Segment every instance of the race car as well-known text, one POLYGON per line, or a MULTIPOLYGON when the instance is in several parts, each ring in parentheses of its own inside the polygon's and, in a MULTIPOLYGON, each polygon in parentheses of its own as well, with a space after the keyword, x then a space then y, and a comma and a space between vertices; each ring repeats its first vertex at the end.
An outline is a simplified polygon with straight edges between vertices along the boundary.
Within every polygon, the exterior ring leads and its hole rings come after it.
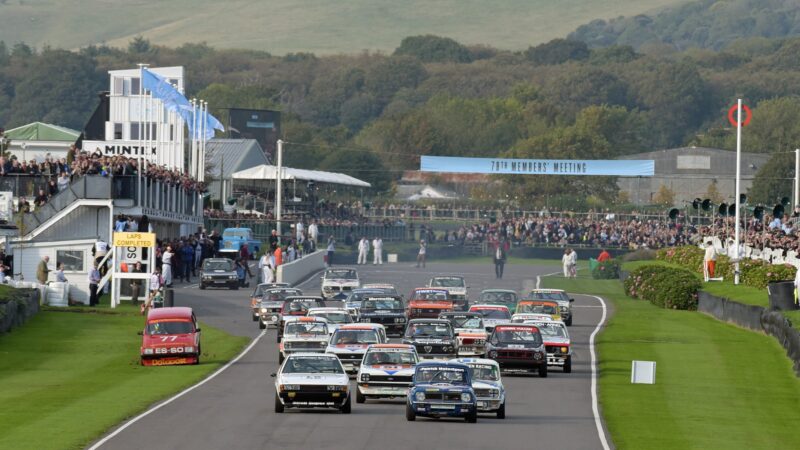
POLYGON ((564 373, 571 373, 571 361, 572 355, 571 342, 567 328, 563 322, 551 321, 526 321, 525 324, 529 324, 537 326, 540 330, 547 354, 548 366, 562 367, 564 373))
POLYGON ((149 310, 145 324, 144 330, 139 333, 142 337, 142 343, 140 349, 140 363, 144 366, 177 365, 184 364, 199 364, 201 351, 200 330, 197 325, 197 321, 192 309, 188 307, 167 307, 149 310))
POLYGON ((547 377, 547 355, 539 328, 533 325, 517 324, 497 325, 494 331, 490 337, 486 348, 488 358, 495 360, 503 370, 522 372, 530 372, 537 371, 540 377, 547 377))
POLYGON ((527 321, 553 321, 552 316, 548 314, 532 313, 520 313, 512 315, 511 319, 511 323, 523 323, 527 321))
POLYGON ((366 289, 377 289, 388 295, 397 296, 401 296, 394 285, 389 283, 365 283, 360 287, 366 289))
POLYGON ((373 344, 368 347, 356 377, 357 386, 356 403, 364 403, 367 398, 391 398, 405 396, 412 383, 415 365, 420 361, 414 346, 401 344, 373 344))
POLYGON ((384 294, 369 294, 364 297, 359 310, 359 321, 363 323, 379 323, 385 326, 387 333, 393 333, 399 335, 403 334, 407 322, 405 310, 402 299, 398 296, 391 296, 384 294))
POLYGON ((408 324, 402 343, 412 345, 415 347, 420 358, 449 359, 453 358, 457 356, 457 344, 454 332, 452 326, 448 320, 436 319, 412 319, 408 324))
POLYGON ((408 391, 406 402, 406 421, 414 421, 418 415, 437 418, 445 416, 454 417, 463 417, 467 423, 477 423, 477 399, 471 384, 471 371, 469 367, 463 364, 450 362, 421 362, 416 366, 412 385, 408 391))
POLYGON ((506 402, 504 386, 502 382, 499 364, 495 360, 480 358, 458 358, 450 361, 464 364, 468 366, 472 369, 472 386, 477 398, 477 407, 479 413, 495 413, 498 419, 504 419, 506 414, 506 402))
POLYGON ((325 307, 325 304, 321 297, 311 296, 293 296, 285 298, 279 315, 279 319, 276 336, 277 342, 281 341, 284 329, 286 318, 292 316, 306 316, 309 309, 317 307, 325 307))
POLYGON ((481 314, 483 317, 483 321, 487 332, 491 333, 496 325, 510 323, 511 319, 511 315, 507 307, 502 305, 472 305, 469 311, 481 314))
POLYGON ((236 291, 239 287, 239 280, 232 260, 225 258, 206 258, 203 262, 200 272, 199 281, 199 287, 202 291, 208 287, 219 287, 228 288, 236 291))
POLYGON ((388 342, 382 325, 376 324, 348 324, 340 327, 335 331, 331 337, 327 347, 326 352, 337 356, 348 373, 357 373, 368 346, 372 344, 379 344, 388 342))
POLYGON ((469 306, 468 296, 467 291, 469 287, 462 276, 439 276, 431 278, 428 284, 428 287, 436 287, 446 289, 449 293, 449 297, 453 302, 454 306, 453 309, 457 311, 467 311, 469 306))
POLYGON ((486 289, 481 292, 476 302, 477 304, 488 305, 502 305, 508 307, 509 311, 515 311, 519 299, 516 292, 512 290, 502 289, 486 289))
POLYGON ((470 312, 445 312, 440 314, 439 318, 449 321, 453 327, 456 335, 457 345, 457 354, 460 356, 483 356, 485 353, 485 346, 487 335, 481 314, 470 312))
POLYGON ((558 303, 554 301, 524 300, 521 300, 518 304, 515 314, 528 313, 546 314, 551 316, 552 320, 558 321, 561 320, 558 303))
POLYGON ((350 291, 359 288, 360 284, 358 272, 354 269, 350 268, 330 268, 326 270, 321 278, 321 296, 326 300, 339 300, 344 301, 350 291))
POLYGON ((556 289, 534 289, 528 294, 527 299, 534 300, 548 300, 558 302, 559 313, 566 326, 572 326, 572 303, 575 300, 569 296, 564 290, 556 289))
POLYGON ((419 318, 438 318, 440 313, 453 310, 453 302, 449 298, 449 293, 446 289, 436 288, 416 288, 410 293, 407 309, 407 316, 409 320, 419 318))
POLYGON ((352 316, 354 321, 358 321, 359 311, 363 298, 368 295, 389 295, 386 290, 379 288, 364 288, 362 287, 351 291, 344 300, 345 307, 352 316))
POLYGON ((289 283, 262 283, 257 285, 250 297, 250 303, 252 311, 252 320, 256 322, 259 318, 259 304, 263 297, 266 290, 271 288, 278 287, 289 287, 289 283))
POLYGON ((353 323, 353 320, 347 310, 342 308, 328 307, 316 307, 314 308, 310 308, 307 312, 307 317, 312 317, 323 318, 327 321, 329 334, 331 334, 342 325, 353 323))
POLYGON ((271 375, 275 380, 275 389, 276 393, 274 409, 276 413, 283 413, 286 408, 335 408, 346 414, 351 413, 351 398, 349 390, 349 378, 339 360, 334 355, 315 353, 295 353, 288 356, 277 372, 271 375))
POLYGON ((283 308, 284 300, 289 297, 294 297, 303 295, 301 290, 295 288, 281 287, 272 288, 266 289, 261 299, 256 305, 259 318, 259 329, 265 329, 269 326, 277 327, 280 322, 280 315, 283 308))
POLYGON ((294 316, 286 318, 282 341, 279 344, 279 364, 290 354, 298 352, 315 352, 324 353, 327 348, 329 338, 330 338, 327 321, 321 318, 311 317, 294 316))

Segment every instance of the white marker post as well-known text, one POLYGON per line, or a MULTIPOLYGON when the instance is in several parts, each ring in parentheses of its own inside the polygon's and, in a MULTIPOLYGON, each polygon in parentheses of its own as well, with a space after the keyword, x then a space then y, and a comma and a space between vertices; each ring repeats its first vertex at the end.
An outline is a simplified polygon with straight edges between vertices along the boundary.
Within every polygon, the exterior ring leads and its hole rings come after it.
POLYGON ((278 244, 281 245, 282 225, 282 190, 283 166, 282 162, 283 156, 283 141, 278 139, 277 144, 276 189, 275 202, 275 217, 277 221, 276 227, 278 238, 278 244))
POLYGON ((742 118, 742 100, 738 98, 737 109, 737 137, 736 168, 735 195, 734 201, 736 205, 735 218, 734 258, 734 284, 738 286, 740 277, 739 250, 740 228, 740 189, 741 167, 741 140, 742 118))
POLYGON ((795 149, 795 169, 794 192, 794 200, 793 205, 795 208, 800 205, 800 149, 795 149))

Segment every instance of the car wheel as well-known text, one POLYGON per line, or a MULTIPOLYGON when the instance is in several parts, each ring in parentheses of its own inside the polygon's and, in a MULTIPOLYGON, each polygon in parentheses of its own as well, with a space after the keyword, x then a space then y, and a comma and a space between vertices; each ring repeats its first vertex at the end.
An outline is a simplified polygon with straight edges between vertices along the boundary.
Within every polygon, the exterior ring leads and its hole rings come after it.
POLYGON ((564 366, 563 367, 563 372, 566 373, 571 373, 571 357, 568 357, 565 362, 564 366))
POLYGON ((366 397, 365 395, 361 393, 360 389, 356 388, 356 402, 360 404, 365 403, 366 399, 366 397))
POLYGON ((276 392, 275 399, 275 413, 283 413, 285 409, 284 405, 283 404, 280 400, 277 393, 276 392))
POLYGON ((348 396, 345 402, 340 409, 340 411, 344 414, 350 414, 351 412, 351 398, 352 397, 348 396))
POLYGON ((500 406, 500 408, 498 409, 496 414, 498 419, 505 419, 506 415, 505 406, 505 402, 503 402, 500 406))
POLYGON ((266 329, 267 327, 267 326, 263 321, 259 321, 259 329, 266 329))
POLYGON ((259 319, 259 317, 257 315, 253 314, 251 314, 252 318, 252 321, 258 321, 259 319))
POLYGON ((283 353, 279 352, 279 364, 281 364, 283 363, 285 358, 283 353))
POLYGON ((468 423, 476 423, 477 421, 477 411, 478 410, 474 411, 465 416, 465 421, 468 423))
POLYGON ((201 290, 205 290, 206 288, 206 286, 202 283, 199 284, 199 289, 201 290))
POLYGON ((415 421, 416 417, 416 414, 412 407, 407 403, 406 406, 406 417, 407 421, 415 421))
POLYGON ((539 366, 538 373, 539 377, 543 378, 547 377, 548 373, 547 365, 545 364, 543 364, 539 366))
POLYGON ((572 326, 572 317, 568 318, 570 319, 565 320, 565 325, 568 326, 572 326))
POLYGON ((279 343, 281 342, 281 336, 278 332, 276 335, 276 342, 279 343))

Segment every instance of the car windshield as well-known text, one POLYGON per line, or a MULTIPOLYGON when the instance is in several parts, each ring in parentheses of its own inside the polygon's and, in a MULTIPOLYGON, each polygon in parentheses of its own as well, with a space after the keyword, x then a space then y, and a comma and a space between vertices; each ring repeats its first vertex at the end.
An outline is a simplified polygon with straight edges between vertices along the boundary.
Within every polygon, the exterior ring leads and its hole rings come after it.
POLYGON ((285 334, 288 335, 299 335, 303 334, 318 335, 328 335, 328 330, 326 324, 319 322, 291 322, 286 325, 285 334))
POLYGON ((451 327, 443 323, 410 323, 406 331, 406 336, 421 337, 448 337, 452 336, 452 331, 451 327))
POLYGON ((392 310, 403 309, 403 305, 401 301, 397 299, 390 298, 380 299, 369 298, 362 303, 362 309, 371 310, 392 310))
POLYGON ((274 288, 268 289, 263 291, 262 298, 271 301, 275 301, 282 300, 289 297, 294 296, 302 295, 302 291, 298 289, 290 288, 274 288))
POLYGON ((203 270, 208 271, 218 270, 231 271, 233 270, 231 261, 225 260, 223 261, 205 261, 203 265, 203 270))
POLYGON ((306 312, 310 308, 317 306, 319 306, 316 301, 312 300, 294 300, 289 302, 287 309, 291 312, 306 312))
POLYGON ((397 291, 395 287, 391 286, 364 285, 363 287, 366 288, 381 292, 381 293, 391 295, 397 295, 397 291))
POLYGON ((331 345, 344 345, 367 344, 374 344, 379 342, 377 331, 371 330, 343 330, 339 329, 334 335, 331 340, 331 345))
POLYGON ((551 305, 531 304, 520 304, 517 311, 519 313, 536 313, 552 315, 557 314, 557 311, 555 307, 551 305))
POLYGON ((508 310, 489 309, 478 309, 474 311, 482 315, 484 319, 495 319, 497 320, 508 319, 512 318, 508 310))
POLYGON ((513 343, 532 344, 537 345, 541 344, 541 334, 534 332, 531 328, 523 327, 508 328, 504 327, 496 330, 494 336, 494 340, 504 343, 513 343))
POLYGON ((529 298, 533 300, 569 300, 568 296, 562 292, 530 292, 529 298))
POLYGON ((186 334, 191 333, 195 330, 192 321, 175 321, 161 321, 151 322, 147 324, 147 334, 152 335, 165 335, 186 334))
POLYGON ((325 279, 342 279, 353 280, 357 279, 356 271, 352 270, 328 270, 325 275, 325 279))
POLYGON ((414 299, 427 300, 447 300, 447 293, 443 291, 416 291, 413 297, 414 299))
POLYGON ((483 329, 484 325, 481 317, 476 317, 473 316, 469 317, 448 317, 447 320, 449 320, 454 328, 465 329, 483 329))
POLYGON ((543 336, 565 338, 567 337, 566 332, 562 325, 555 323, 536 323, 535 325, 538 327, 542 335, 543 336))
POLYGON ((303 357, 290 357, 285 364, 282 371, 284 373, 323 373, 344 374, 343 368, 337 358, 326 357, 301 356, 303 357))
POLYGON ((365 355, 364 364, 369 365, 413 365, 417 363, 417 359, 414 352, 410 351, 392 351, 372 350, 365 355))
POLYGON ((516 303, 517 299, 517 295, 515 293, 503 292, 483 292, 479 297, 479 303, 496 303, 509 304, 516 303))
POLYGON ((310 316, 321 317, 327 319, 329 323, 338 324, 353 323, 352 316, 348 312, 344 311, 318 311, 308 315, 310 316))
POLYGON ((466 370, 458 367, 436 366, 428 366, 424 367, 418 367, 415 374, 415 382, 420 383, 465 383, 467 378, 466 370))
POLYGON ((249 238, 249 232, 244 230, 227 230, 223 232, 223 238, 233 238, 231 237, 245 238, 245 239, 249 238))
POLYGON ((438 287, 464 287, 465 285, 463 278, 458 278, 452 277, 454 278, 434 278, 431 283, 431 286, 438 287))
POLYGON ((500 377, 499 371, 497 366, 484 364, 469 364, 472 369, 472 375, 473 380, 492 381, 498 381, 500 377))

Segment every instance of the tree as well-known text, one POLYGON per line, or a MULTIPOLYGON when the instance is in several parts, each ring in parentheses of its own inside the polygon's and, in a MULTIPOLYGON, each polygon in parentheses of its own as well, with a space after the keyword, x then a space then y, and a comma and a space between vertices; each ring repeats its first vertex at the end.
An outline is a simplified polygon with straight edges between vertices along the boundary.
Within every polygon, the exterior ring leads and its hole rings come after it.
POLYGON ((794 175, 794 153, 777 153, 770 158, 757 172, 752 185, 748 193, 751 203, 762 203, 771 206, 785 196, 791 197, 792 193, 792 186, 794 175))
POLYGON ((588 47, 585 42, 563 39, 555 39, 551 41, 534 47, 529 47, 524 53, 526 58, 537 65, 555 65, 564 63, 568 61, 578 61, 587 59, 590 55, 588 47))
POLYGON ((150 52, 153 48, 149 40, 146 39, 142 36, 137 36, 129 42, 128 47, 128 52, 134 54, 144 54, 150 52))
POLYGON ((336 149, 331 151, 319 165, 321 170, 344 173, 368 182, 372 185, 372 189, 377 192, 382 192, 388 190, 391 185, 392 176, 387 176, 386 168, 383 164, 380 156, 366 149, 351 149, 336 149))
POLYGON ((472 55, 469 49, 465 46, 450 38, 431 35, 405 37, 402 41, 400 46, 395 50, 394 55, 407 55, 412 56, 425 63, 436 62, 444 62, 467 63, 472 62, 472 55))
POLYGON ((365 90, 373 95, 384 106, 389 102, 394 94, 403 88, 415 88, 424 80, 427 75, 425 68, 417 59, 407 56, 395 56, 387 59, 369 68, 366 72, 364 79, 365 90))
POLYGON ((662 183, 659 188, 653 199, 654 204, 665 206, 673 206, 675 198, 675 192, 666 185, 662 183))

